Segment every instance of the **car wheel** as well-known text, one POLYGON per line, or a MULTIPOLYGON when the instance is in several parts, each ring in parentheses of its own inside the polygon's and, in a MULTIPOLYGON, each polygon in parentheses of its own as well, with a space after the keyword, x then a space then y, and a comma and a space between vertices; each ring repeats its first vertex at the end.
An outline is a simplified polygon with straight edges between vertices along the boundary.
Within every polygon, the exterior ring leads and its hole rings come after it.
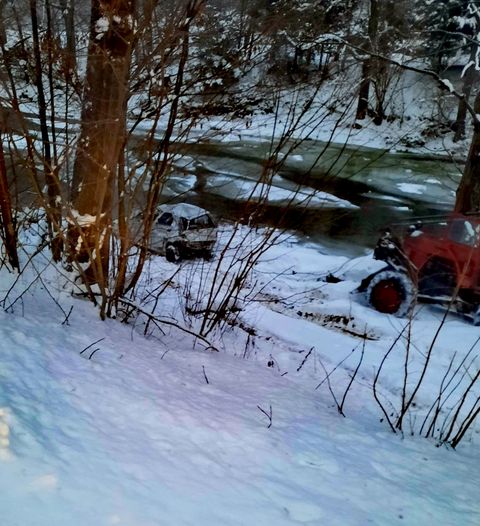
POLYGON ((416 292, 416 287, 406 273, 390 270, 386 270, 376 274, 369 284, 366 293, 367 301, 378 311, 383 313, 392 314, 399 317, 404 317, 410 314, 415 302, 416 292))
POLYGON ((165 256, 168 262, 177 263, 181 260, 181 252, 179 246, 175 244, 168 244, 166 247, 165 252, 165 256))

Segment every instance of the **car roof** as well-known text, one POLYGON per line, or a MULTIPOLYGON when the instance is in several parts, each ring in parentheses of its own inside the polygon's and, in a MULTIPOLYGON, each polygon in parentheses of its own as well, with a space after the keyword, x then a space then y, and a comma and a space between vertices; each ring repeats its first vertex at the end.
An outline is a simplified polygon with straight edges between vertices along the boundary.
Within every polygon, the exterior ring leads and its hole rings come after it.
POLYGON ((206 210, 201 208, 197 206, 186 203, 177 203, 179 204, 167 205, 161 205, 158 209, 162 212, 169 212, 178 217, 182 217, 188 220, 194 219, 208 213, 206 210))

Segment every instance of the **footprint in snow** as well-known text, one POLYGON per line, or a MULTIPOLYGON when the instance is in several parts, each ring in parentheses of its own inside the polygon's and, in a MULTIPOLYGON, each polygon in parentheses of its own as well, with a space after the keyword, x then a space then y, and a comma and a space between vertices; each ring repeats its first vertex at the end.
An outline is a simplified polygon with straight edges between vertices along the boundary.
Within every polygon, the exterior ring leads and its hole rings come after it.
POLYGON ((322 509, 315 504, 303 501, 298 501, 292 500, 285 506, 285 510, 288 516, 295 521, 299 522, 303 522, 307 523, 313 521, 318 521, 324 517, 324 513, 322 509))
POLYGON ((333 460, 321 457, 321 456, 309 453, 304 453, 296 456, 296 460, 300 465, 309 467, 317 469, 325 472, 329 474, 333 475, 337 474, 339 470, 339 466, 337 462, 333 460))

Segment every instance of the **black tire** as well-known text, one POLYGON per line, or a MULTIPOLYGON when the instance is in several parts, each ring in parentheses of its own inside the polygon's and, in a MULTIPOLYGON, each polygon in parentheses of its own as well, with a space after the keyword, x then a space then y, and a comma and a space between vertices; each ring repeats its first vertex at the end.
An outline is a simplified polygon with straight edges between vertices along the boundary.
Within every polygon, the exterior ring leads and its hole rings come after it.
POLYGON ((398 317, 405 317, 409 315, 414 307, 416 295, 416 287, 406 273, 392 270, 385 270, 375 275, 370 282, 366 291, 366 298, 369 304, 373 306, 377 311, 388 314, 392 314, 398 317))
POLYGON ((165 251, 165 256, 167 260, 168 261, 172 263, 177 263, 181 261, 182 257, 181 251, 179 246, 177 244, 169 243, 171 244, 167 244, 165 251))

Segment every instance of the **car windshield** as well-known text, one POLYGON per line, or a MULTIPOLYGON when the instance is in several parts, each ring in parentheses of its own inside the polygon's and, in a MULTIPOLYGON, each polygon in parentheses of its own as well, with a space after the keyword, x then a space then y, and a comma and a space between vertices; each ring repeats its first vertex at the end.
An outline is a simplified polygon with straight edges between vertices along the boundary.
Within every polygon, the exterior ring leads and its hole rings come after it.
POLYGON ((477 233, 474 227, 471 222, 462 219, 458 219, 453 221, 451 225, 450 234, 450 238, 454 241, 458 243, 470 246, 475 246, 478 238, 477 233))

